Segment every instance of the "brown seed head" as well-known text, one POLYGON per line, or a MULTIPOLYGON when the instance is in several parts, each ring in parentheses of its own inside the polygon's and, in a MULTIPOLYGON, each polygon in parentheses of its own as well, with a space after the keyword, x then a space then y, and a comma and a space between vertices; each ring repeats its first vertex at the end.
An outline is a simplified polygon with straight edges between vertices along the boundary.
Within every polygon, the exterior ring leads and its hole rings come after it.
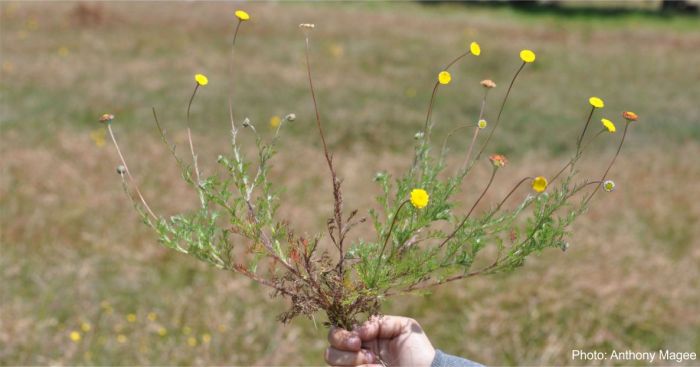
POLYGON ((623 118, 624 118, 629 121, 637 121, 638 119, 638 115, 635 113, 630 111, 626 111, 622 113, 623 118))
POLYGON ((112 114, 104 114, 99 118, 99 122, 103 123, 107 123, 111 122, 114 118, 114 115, 112 114))
POLYGON ((494 154, 489 157, 489 158, 494 167, 504 167, 507 163, 508 162, 505 156, 498 154, 494 154))
POLYGON ((481 85, 486 88, 494 88, 496 87, 496 83, 489 79, 485 79, 480 82, 481 85))

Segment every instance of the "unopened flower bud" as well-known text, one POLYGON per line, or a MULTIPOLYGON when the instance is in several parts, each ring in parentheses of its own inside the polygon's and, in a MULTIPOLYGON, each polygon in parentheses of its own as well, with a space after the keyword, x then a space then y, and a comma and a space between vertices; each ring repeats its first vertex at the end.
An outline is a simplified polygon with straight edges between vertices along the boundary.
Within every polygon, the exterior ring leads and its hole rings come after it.
POLYGON ((294 113, 290 113, 285 116, 285 120, 290 121, 295 121, 296 119, 296 115, 294 113))
POLYGON ((414 139, 419 140, 423 138, 424 134, 422 131, 420 131, 416 133, 415 132, 414 139))
POLYGON ((482 119, 480 119, 477 124, 479 129, 483 129, 487 127, 488 124, 486 120, 482 119))
POLYGON ((301 23, 299 26, 299 28, 304 29, 313 29, 315 28, 315 24, 309 23, 301 23))
POLYGON ((246 117, 243 122, 243 124, 242 122, 243 127, 249 127, 251 125, 250 120, 248 117, 246 117))
POLYGON ((603 184, 603 187, 606 192, 611 192, 615 189, 615 185, 614 181, 610 180, 606 180, 603 184))
POLYGON ((124 175, 126 173, 126 169, 125 166, 121 165, 119 165, 116 170, 119 175, 124 175))
POLYGON ((114 119, 114 115, 105 113, 106 114, 101 115, 99 119, 99 122, 104 123, 109 123, 114 119))

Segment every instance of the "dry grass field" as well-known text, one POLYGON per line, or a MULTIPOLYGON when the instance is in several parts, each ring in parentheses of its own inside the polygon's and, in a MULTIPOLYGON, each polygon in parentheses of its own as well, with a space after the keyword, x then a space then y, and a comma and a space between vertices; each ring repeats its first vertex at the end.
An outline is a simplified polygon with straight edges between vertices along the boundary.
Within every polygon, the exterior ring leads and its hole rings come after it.
MULTIPOLYGON (((185 147, 184 118, 194 73, 205 72, 211 81, 193 106, 194 136, 204 171, 213 172, 217 154, 228 150, 226 91, 234 8, 243 5, 253 18, 240 32, 235 57, 236 108, 268 136, 270 117, 295 112, 298 119, 288 126, 271 174, 284 188, 282 214, 307 233, 321 232, 332 200, 304 73, 303 39, 296 26, 303 22, 315 23, 311 53, 321 110, 345 188, 347 206, 368 210, 378 189, 371 179, 378 170, 400 171, 410 164, 413 134, 421 128, 435 74, 473 39, 482 43, 483 55, 460 64, 453 74, 453 85, 440 91, 434 116, 438 142, 457 124, 472 121, 478 113, 481 78, 498 82, 486 114, 493 119, 523 47, 537 50, 537 62, 524 72, 513 92, 492 150, 508 154, 511 163, 480 209, 500 198, 521 177, 538 172, 554 172, 569 158, 586 112, 589 95, 605 98, 605 114, 621 123, 619 112, 631 109, 640 115, 613 170, 617 191, 597 197, 590 211, 574 224, 569 252, 550 250, 534 257, 516 273, 472 279, 447 286, 428 295, 389 300, 382 312, 417 318, 437 348, 490 365, 542 365, 621 364, 610 361, 571 361, 571 350, 700 351, 700 110, 700 68, 700 28, 696 19, 636 14, 568 19, 554 14, 523 14, 507 9, 470 6, 373 3, 340 4, 264 3, 239 5, 223 3, 4 3, 0 4, 0 245, 0 364, 5 365, 321 365, 326 344, 323 315, 282 325, 275 320, 285 303, 257 285, 161 247, 130 205, 114 172, 118 157, 95 119, 105 111, 117 115, 114 125, 131 168, 156 211, 167 216, 196 206, 197 198, 185 185, 151 121, 151 105, 156 107, 181 150, 185 147)), ((582 163, 581 176, 595 178, 614 153, 615 139, 600 139, 582 163)), ((469 137, 451 138, 449 148, 460 155, 469 137)), ((488 167, 478 167, 471 182, 484 182, 488 167)), ((473 202, 478 192, 465 186, 464 202, 473 202)), ((372 235, 368 224, 355 232, 357 238, 372 235)))

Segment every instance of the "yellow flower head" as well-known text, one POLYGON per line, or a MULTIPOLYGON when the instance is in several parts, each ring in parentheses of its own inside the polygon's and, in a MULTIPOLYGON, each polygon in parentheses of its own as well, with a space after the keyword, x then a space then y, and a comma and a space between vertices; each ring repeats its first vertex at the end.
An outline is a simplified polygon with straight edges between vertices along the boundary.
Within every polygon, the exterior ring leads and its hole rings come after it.
POLYGON ((599 98, 594 96, 589 98, 589 103, 595 108, 602 108, 604 107, 604 103, 602 99, 599 98))
POLYGON ((606 192, 611 192, 614 190, 615 186, 615 185, 614 181, 610 180, 606 180, 603 184, 603 187, 606 192))
POLYGON ((167 335, 167 329, 163 327, 160 327, 158 330, 158 334, 161 336, 163 336, 167 335))
POLYGON ((480 82, 481 85, 486 88, 494 88, 496 87, 496 83, 489 79, 485 79, 480 82))
POLYGON ((488 124, 486 120, 482 119, 480 119, 477 124, 479 129, 483 129, 487 127, 488 124))
POLYGON ((132 323, 136 322, 137 318, 136 314, 131 313, 126 316, 128 322, 132 323))
POLYGON ((71 340, 72 341, 77 343, 78 342, 81 340, 81 336, 80 332, 76 331, 72 331, 69 335, 69 336, 71 340))
POLYGON ((498 154, 494 154, 489 157, 489 159, 493 165, 495 167, 500 168, 498 167, 503 167, 507 164, 507 160, 505 156, 498 154))
POLYGON ((546 190, 548 183, 546 178, 542 176, 539 176, 535 177, 532 183, 532 187, 534 191, 540 193, 546 190))
POLYGON ((269 123, 272 128, 276 128, 281 124, 282 120, 279 116, 275 115, 271 117, 269 123))
POLYGON ((82 322, 81 325, 81 329, 85 332, 86 332, 90 331, 92 327, 90 323, 88 322, 82 322))
POLYGON ((114 115, 105 113, 106 114, 101 115, 99 119, 99 122, 104 123, 111 123, 114 118, 114 115))
POLYGON ((441 71, 438 76, 438 79, 439 83, 445 85, 450 83, 451 81, 451 74, 447 71, 441 71))
POLYGON ((128 340, 127 336, 123 334, 119 334, 117 337, 117 339, 118 343, 123 344, 127 342, 128 340))
POLYGON ((247 21, 250 19, 250 15, 245 11, 241 10, 236 10, 234 14, 240 21, 247 21))
POLYGON ((195 76, 195 80, 199 86, 206 86, 208 83, 208 78, 203 74, 196 74, 195 76))
POLYGON ((429 194, 425 190, 421 189, 413 189, 410 194, 410 201, 413 206, 418 209, 421 209, 427 206, 429 202, 429 194))
POLYGON ((523 49, 525 50, 521 50, 520 55, 521 60, 526 63, 531 63, 535 61, 536 57, 535 53, 531 50, 527 49, 523 49))
POLYGON ((602 121, 601 122, 605 128, 606 128, 609 133, 613 133, 616 132, 616 127, 613 122, 608 119, 604 118, 600 120, 602 121))
POLYGON ((207 333, 203 333, 201 337, 203 345, 204 344, 209 344, 211 341, 211 335, 207 333))
POLYGON ((190 347, 194 347, 198 345, 197 340, 195 337, 191 336, 187 338, 187 343, 190 347))
POLYGON ((471 42, 470 47, 470 53, 475 56, 479 56, 481 52, 480 45, 476 42, 471 42))
POLYGON ((151 321, 155 321, 157 318, 157 314, 154 312, 149 312, 147 315, 148 320, 151 321))
POLYGON ((635 113, 630 111, 626 111, 622 113, 623 117, 624 118, 629 121, 637 121, 638 119, 638 115, 635 113))

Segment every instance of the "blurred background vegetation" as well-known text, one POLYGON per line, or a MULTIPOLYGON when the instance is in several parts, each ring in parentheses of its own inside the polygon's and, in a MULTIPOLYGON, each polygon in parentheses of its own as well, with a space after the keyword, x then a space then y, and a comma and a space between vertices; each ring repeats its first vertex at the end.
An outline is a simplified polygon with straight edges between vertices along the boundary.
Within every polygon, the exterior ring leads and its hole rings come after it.
MULTIPOLYGON (((465 59, 453 72, 453 84, 440 90, 434 117, 438 142, 456 125, 474 121, 478 113, 482 78, 497 82, 486 116, 493 119, 523 47, 537 51, 537 61, 519 77, 492 149, 509 156, 508 177, 494 187, 481 210, 502 196, 521 176, 554 172, 567 160, 588 111, 587 98, 594 94, 606 100, 604 115, 621 124, 620 112, 628 109, 640 114, 612 175, 618 190, 595 200, 591 211, 574 225, 570 251, 547 251, 514 274, 475 279, 453 284, 424 297, 404 297, 388 302, 382 312, 416 317, 438 348, 488 364, 583 364, 570 359, 571 349, 652 351, 662 347, 678 351, 700 351, 700 204, 694 198, 700 196, 700 108, 700 31, 697 15, 659 12, 660 2, 644 2, 623 11, 612 3, 582 8, 571 3, 530 7, 372 2, 347 4, 263 3, 0 3, 0 129, 0 244, 0 364, 21 364, 321 364, 326 343, 322 317, 280 325, 274 316, 285 307, 281 299, 270 299, 268 290, 160 247, 124 197, 115 169, 117 158, 96 118, 105 111, 116 114, 115 128, 134 174, 157 212, 166 215, 196 207, 197 197, 184 186, 152 123, 151 106, 155 106, 179 147, 185 143, 184 116, 195 73, 206 73, 211 81, 193 105, 194 137, 203 170, 213 173, 217 154, 228 151, 226 94, 234 8, 244 7, 253 18, 243 26, 236 45, 234 111, 249 118, 267 136, 271 118, 294 111, 298 120, 286 127, 273 175, 284 188, 282 213, 302 232, 322 232, 332 198, 315 130, 303 59, 303 39, 296 26, 303 22, 316 23, 310 51, 320 107, 345 187, 346 205, 367 212, 377 191, 371 179, 378 170, 400 171, 410 164, 413 134, 421 128, 436 72, 475 39, 482 44, 482 57, 465 59)), ((596 177, 614 152, 616 139, 605 136, 582 163, 582 177, 596 177)), ((489 169, 481 166, 464 192, 464 203, 473 202, 489 169)), ((458 136, 447 142, 454 155, 463 154, 469 136, 458 136)), ((357 238, 371 236, 369 225, 355 231, 357 238)))

